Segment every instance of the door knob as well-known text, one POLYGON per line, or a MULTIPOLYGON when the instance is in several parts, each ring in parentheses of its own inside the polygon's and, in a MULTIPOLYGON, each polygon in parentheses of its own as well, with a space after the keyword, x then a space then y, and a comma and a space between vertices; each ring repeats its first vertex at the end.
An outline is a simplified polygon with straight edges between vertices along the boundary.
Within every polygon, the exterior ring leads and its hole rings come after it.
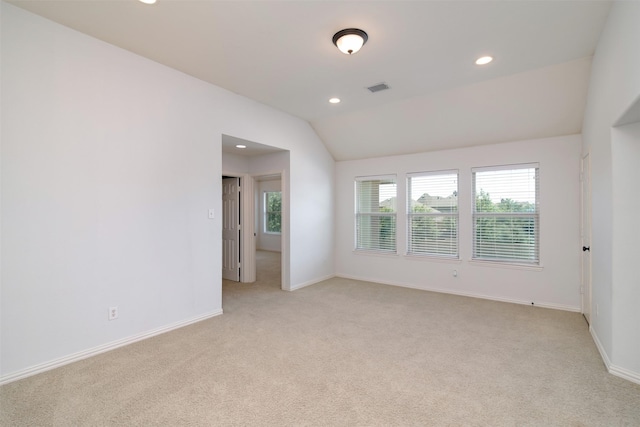
POLYGON ((582 249, 584 251, 590 251, 590 247, 586 246, 583 246, 582 249))

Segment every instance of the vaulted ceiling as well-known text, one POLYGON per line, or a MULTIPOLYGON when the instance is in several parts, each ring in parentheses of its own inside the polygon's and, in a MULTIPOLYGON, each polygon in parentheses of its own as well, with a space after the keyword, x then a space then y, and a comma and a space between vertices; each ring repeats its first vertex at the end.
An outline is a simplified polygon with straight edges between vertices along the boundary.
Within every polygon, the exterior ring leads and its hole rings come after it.
POLYGON ((10 3, 198 78, 309 121, 336 160, 355 159, 577 133, 581 131, 592 56, 611 5, 610 1, 522 0, 416 1, 268 1, 161 0, 150 6, 135 0, 14 0, 10 3), (352 26, 367 31, 369 40, 359 53, 350 56, 340 53, 330 40, 335 32, 352 26), (485 67, 474 64, 475 59, 486 54, 496 59, 485 67), (385 82, 391 89, 373 94, 366 87, 385 82), (337 96, 343 101, 334 105, 327 100, 337 96))

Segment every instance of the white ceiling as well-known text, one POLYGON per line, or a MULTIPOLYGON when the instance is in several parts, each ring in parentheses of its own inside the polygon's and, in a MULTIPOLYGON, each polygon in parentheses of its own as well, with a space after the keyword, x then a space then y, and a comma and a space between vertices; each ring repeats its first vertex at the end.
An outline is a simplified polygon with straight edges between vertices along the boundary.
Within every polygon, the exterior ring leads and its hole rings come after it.
POLYGON ((590 60, 610 7, 610 1, 563 0, 387 1, 270 1, 161 0, 150 6, 134 0, 11 0, 13 4, 216 85, 308 120, 337 161, 576 133, 581 131, 590 67, 590 60), (366 30, 370 39, 359 53, 347 57, 330 42, 334 32, 351 26, 366 30), (475 66, 474 59, 489 53, 496 61, 484 67, 475 66), (365 87, 385 81, 392 89, 372 94, 365 87), (341 104, 328 104, 329 97, 341 97, 341 104))
POLYGON ((230 154, 239 155, 245 157, 249 157, 265 155, 283 151, 287 151, 278 148, 254 142, 223 134, 222 137, 222 152, 230 154), (236 147, 239 145, 245 146, 243 148, 236 147))

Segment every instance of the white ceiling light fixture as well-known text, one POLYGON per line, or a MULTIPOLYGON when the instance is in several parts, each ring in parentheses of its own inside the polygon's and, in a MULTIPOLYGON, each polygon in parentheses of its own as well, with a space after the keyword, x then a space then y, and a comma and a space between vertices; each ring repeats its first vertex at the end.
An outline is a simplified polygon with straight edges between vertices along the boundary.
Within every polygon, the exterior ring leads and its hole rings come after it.
POLYGON ((489 56, 484 56, 479 58, 474 62, 478 65, 485 65, 493 61, 493 57, 489 56))
POLYGON ((247 148, 246 145, 239 144, 235 146, 237 147, 236 148, 242 149, 246 149, 247 148))
POLYGON ((141 2, 145 4, 150 4, 148 5, 155 4, 157 0, 138 0, 141 2))
POLYGON ((362 30, 353 28, 344 29, 336 33, 333 37, 332 41, 341 52, 350 55, 358 52, 368 39, 367 33, 362 30))
POLYGON ((337 104, 341 102, 340 98, 334 97, 332 98, 330 98, 329 101, 331 104, 337 104))

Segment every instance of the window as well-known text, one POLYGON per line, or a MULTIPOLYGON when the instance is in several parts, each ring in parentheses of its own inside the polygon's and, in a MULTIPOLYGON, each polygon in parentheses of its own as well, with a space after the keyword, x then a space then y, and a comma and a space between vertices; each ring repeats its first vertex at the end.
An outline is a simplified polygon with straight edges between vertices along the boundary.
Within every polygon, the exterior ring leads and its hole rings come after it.
POLYGON ((396 176, 384 176, 382 177, 368 177, 356 178, 356 249, 360 250, 396 253, 396 176))
POLYGON ((281 234, 281 219, 282 193, 278 191, 276 192, 264 192, 264 233, 281 234))
POLYGON ((473 258, 480 260, 539 264, 539 210, 538 201, 539 183, 538 164, 533 165, 520 165, 492 168, 477 168, 472 170, 474 195, 475 202, 473 216, 474 225, 473 258))
POLYGON ((458 175, 457 171, 411 174, 407 177, 408 201, 407 211, 408 215, 408 254, 415 255, 427 255, 449 257, 458 257, 458 175))

